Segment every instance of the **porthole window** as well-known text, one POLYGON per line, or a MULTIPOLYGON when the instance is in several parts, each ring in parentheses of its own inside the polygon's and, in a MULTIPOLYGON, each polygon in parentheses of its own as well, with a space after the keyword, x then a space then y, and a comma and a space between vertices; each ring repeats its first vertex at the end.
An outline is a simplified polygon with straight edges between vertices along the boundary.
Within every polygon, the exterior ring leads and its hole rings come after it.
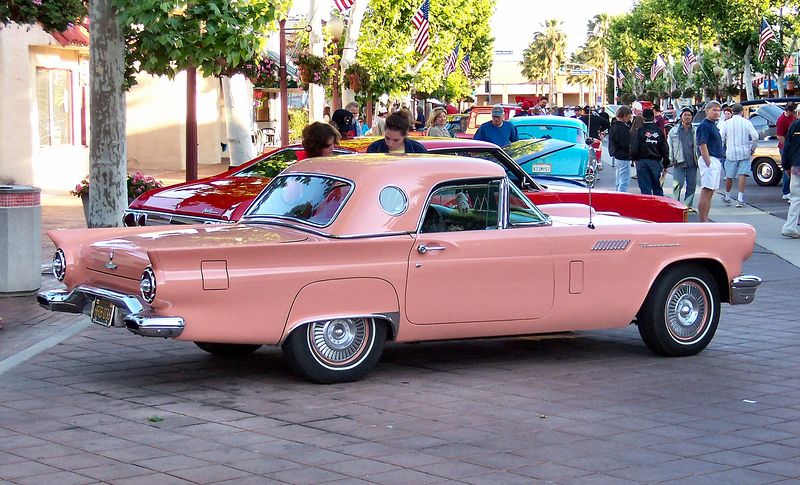
POLYGON ((399 188, 395 186, 387 186, 381 190, 379 197, 379 201, 382 208, 387 214, 394 216, 398 216, 404 213, 408 206, 408 199, 405 193, 399 188))

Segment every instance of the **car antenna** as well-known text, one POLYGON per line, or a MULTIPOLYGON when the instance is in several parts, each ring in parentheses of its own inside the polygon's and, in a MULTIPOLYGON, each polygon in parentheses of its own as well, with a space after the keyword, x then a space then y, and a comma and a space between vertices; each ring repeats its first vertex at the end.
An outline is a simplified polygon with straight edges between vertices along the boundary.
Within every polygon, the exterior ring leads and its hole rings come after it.
POLYGON ((594 172, 589 172, 585 174, 584 179, 588 187, 588 196, 589 216, 588 229, 595 229, 592 219, 592 188, 596 179, 594 172))

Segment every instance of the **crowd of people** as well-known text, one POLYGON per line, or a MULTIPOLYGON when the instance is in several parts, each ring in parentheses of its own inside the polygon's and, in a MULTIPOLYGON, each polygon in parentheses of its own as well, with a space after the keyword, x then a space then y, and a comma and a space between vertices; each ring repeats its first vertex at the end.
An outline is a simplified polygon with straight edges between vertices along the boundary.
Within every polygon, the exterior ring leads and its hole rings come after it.
MULTIPOLYGON (((663 184, 668 169, 672 172, 672 197, 692 207, 696 204, 701 222, 708 221, 712 198, 724 179, 723 203, 730 206, 735 203, 731 195, 736 181, 735 207, 744 207, 746 180, 751 174, 751 158, 755 150, 758 134, 750 120, 742 116, 744 107, 739 103, 726 107, 713 100, 704 104, 705 117, 696 127, 693 122, 695 112, 690 108, 683 108, 674 126, 667 131, 666 120, 659 107, 645 108, 638 102, 618 107, 613 120, 609 120, 604 111, 597 112, 588 106, 567 111, 563 108, 548 108, 546 97, 534 106, 525 100, 514 116, 559 115, 572 115, 586 123, 591 138, 600 138, 608 134, 608 149, 616 174, 615 189, 627 193, 632 178, 636 179, 641 194, 664 195, 663 184), (630 176, 632 167, 636 169, 635 177, 630 176)), ((424 132, 427 136, 452 137, 446 127, 448 111, 443 107, 435 107, 426 117, 421 106, 414 113, 405 107, 399 107, 390 114, 379 110, 371 127, 367 126, 356 102, 352 102, 330 115, 326 110, 324 122, 312 122, 303 131, 303 157, 329 156, 340 139, 368 135, 382 137, 369 145, 367 153, 422 153, 426 151, 423 145, 407 137, 411 131, 424 132)), ((784 165, 783 197, 790 201, 790 211, 781 235, 791 238, 800 238, 797 224, 800 213, 800 120, 796 115, 797 105, 788 102, 777 123, 777 135, 784 165)), ((473 138, 504 146, 520 139, 515 126, 505 121, 507 115, 502 105, 495 105, 491 112, 491 119, 479 127, 473 138)))

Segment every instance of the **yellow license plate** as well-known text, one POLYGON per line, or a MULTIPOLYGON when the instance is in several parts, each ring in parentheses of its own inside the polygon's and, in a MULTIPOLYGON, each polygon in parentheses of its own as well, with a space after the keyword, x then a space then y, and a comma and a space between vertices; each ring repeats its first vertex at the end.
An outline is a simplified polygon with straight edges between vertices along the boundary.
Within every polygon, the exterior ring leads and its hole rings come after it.
POLYGON ((91 322, 109 327, 113 325, 116 307, 110 302, 99 298, 94 300, 91 313, 91 322))

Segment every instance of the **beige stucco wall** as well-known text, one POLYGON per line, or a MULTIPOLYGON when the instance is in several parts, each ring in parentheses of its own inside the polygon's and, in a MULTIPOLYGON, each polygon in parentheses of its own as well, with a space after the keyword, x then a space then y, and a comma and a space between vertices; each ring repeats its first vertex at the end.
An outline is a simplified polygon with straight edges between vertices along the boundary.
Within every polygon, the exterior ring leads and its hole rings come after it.
POLYGON ((79 59, 81 51, 48 47, 58 45, 54 38, 37 26, 20 26, 13 24, 0 29, 0 120, 0 182, 33 185, 46 189, 65 190, 74 186, 76 173, 78 178, 88 172, 88 149, 80 145, 80 132, 74 133, 73 144, 54 147, 40 147, 39 142, 37 105, 35 95, 35 75, 37 66, 70 70, 72 75, 72 105, 73 124, 79 127, 80 106, 79 59))
MULTIPOLYGON (((138 83, 127 95, 127 146, 129 168, 176 170, 186 169, 186 159, 185 135, 186 129, 186 72, 180 72, 173 81, 164 76, 138 75, 138 83)), ((202 164, 219 164, 222 154, 220 144, 226 137, 220 84, 218 78, 205 78, 198 75, 197 84, 198 162, 202 164)))
MULTIPOLYGON (((89 110, 88 89, 88 48, 64 48, 50 35, 37 26, 19 26, 12 24, 0 30, 0 154, 0 182, 33 185, 49 191, 66 192, 89 172, 89 148, 82 144, 80 129, 82 89, 86 87, 86 109, 89 110), (71 116, 73 130, 70 143, 52 147, 40 145, 36 91, 36 67, 70 70, 72 83, 71 116)), ((127 122, 129 167, 154 171, 181 170, 186 167, 185 130, 186 96, 186 77, 182 72, 175 80, 147 75, 138 76, 139 84, 127 93, 127 122)), ((222 155, 220 145, 227 138, 219 79, 197 77, 197 108, 199 163, 214 164, 220 162, 222 155)), ((89 135, 87 122, 87 145, 89 135)))

